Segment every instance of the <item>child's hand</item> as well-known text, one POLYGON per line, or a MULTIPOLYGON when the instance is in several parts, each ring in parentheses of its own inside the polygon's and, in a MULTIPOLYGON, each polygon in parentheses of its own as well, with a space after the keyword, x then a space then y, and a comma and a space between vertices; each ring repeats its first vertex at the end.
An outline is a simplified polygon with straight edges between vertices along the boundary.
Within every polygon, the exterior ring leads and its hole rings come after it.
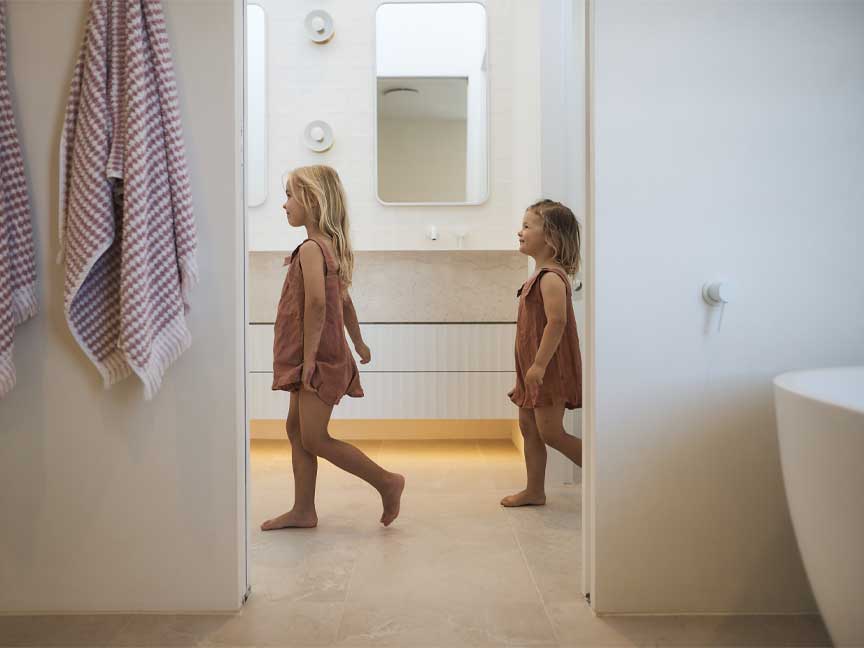
POLYGON ((360 358, 361 364, 366 364, 370 362, 371 358, 371 351, 365 343, 361 342, 354 346, 356 351, 360 358))
POLYGON ((315 367, 314 363, 310 362, 304 362, 301 376, 302 388, 306 390, 314 392, 317 391, 312 385, 311 382, 315 367))
POLYGON ((533 363, 526 373, 524 380, 527 392, 532 398, 536 398, 539 394, 539 389, 543 382, 545 371, 546 370, 533 363))

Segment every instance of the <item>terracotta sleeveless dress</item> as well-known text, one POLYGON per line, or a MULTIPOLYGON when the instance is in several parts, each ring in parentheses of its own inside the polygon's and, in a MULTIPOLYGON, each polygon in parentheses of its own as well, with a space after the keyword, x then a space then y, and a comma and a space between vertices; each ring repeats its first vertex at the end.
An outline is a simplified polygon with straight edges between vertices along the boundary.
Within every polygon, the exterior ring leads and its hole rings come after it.
POLYGON ((576 409, 582 406, 582 373, 580 349, 572 301, 572 289, 568 277, 562 270, 555 268, 541 268, 524 283, 517 293, 519 300, 515 348, 516 374, 516 388, 508 394, 513 403, 522 408, 530 409, 563 403, 567 409, 576 409), (537 396, 532 398, 525 388, 524 377, 536 357, 547 320, 540 285, 540 278, 548 272, 558 275, 567 286, 567 319, 562 339, 547 368, 537 396))
POLYGON ((313 238, 309 238, 298 246, 286 261, 289 267, 283 286, 274 328, 273 371, 273 390, 297 391, 301 388, 303 363, 303 319, 305 303, 304 281, 301 266, 297 257, 300 248, 311 241, 322 249, 325 263, 325 288, 326 314, 311 382, 321 400, 329 405, 336 405, 344 395, 355 397, 364 397, 357 367, 345 336, 343 314, 342 283, 338 273, 338 266, 325 244, 313 238))

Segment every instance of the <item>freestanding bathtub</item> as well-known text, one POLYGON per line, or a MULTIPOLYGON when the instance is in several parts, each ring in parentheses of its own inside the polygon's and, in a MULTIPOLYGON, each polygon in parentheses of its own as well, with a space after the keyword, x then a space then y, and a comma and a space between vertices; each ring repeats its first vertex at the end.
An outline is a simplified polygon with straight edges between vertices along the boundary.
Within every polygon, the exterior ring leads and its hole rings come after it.
POLYGON ((822 616, 836 646, 864 646, 864 366, 802 371, 783 374, 774 379, 774 391, 782 469, 788 504, 802 559, 822 616))

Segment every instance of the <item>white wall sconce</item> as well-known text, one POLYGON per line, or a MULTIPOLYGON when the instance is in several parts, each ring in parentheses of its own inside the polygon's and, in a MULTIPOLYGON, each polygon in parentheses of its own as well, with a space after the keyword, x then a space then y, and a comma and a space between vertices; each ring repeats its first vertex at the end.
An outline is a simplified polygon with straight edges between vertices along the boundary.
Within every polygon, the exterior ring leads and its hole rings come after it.
POLYGON ((306 146, 311 150, 317 152, 324 152, 328 150, 332 147, 334 140, 333 130, 327 122, 317 120, 308 123, 304 131, 304 141, 306 146))
POLYGON ((334 23, 330 14, 323 10, 314 10, 307 14, 304 23, 306 31, 310 39, 318 44, 325 44, 331 40, 334 34, 334 23))

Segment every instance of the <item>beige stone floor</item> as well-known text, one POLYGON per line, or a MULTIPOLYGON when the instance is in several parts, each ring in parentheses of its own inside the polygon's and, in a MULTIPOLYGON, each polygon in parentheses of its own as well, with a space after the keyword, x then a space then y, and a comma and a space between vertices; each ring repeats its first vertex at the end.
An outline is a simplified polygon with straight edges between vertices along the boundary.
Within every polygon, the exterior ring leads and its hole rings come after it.
POLYGON ((252 595, 243 610, 235 615, 195 615, 0 617, 0 645, 43 646, 322 646, 588 646, 826 646, 831 644, 819 617, 761 616, 733 617, 707 616, 595 618, 581 597, 580 486, 549 489, 547 507, 505 510, 497 504, 501 496, 522 486, 525 472, 514 446, 498 441, 406 442, 358 442, 360 447, 386 468, 404 473, 408 477, 400 518, 388 529, 379 526, 380 502, 372 488, 323 461, 319 462, 318 529, 261 533, 258 523, 289 508, 293 496, 289 444, 278 441, 255 441, 252 446, 251 533, 250 551, 252 595))

